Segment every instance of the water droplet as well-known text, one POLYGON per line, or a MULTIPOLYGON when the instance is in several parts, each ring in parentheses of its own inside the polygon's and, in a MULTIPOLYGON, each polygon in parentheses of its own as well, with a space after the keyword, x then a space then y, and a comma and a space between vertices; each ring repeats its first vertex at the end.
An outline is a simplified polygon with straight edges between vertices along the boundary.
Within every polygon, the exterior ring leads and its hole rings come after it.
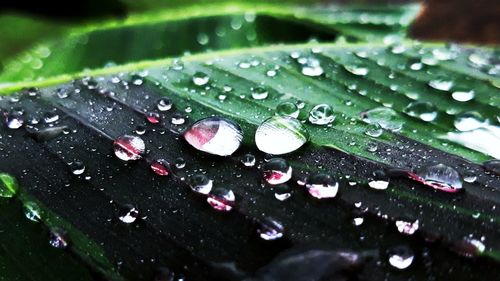
POLYGON ((369 124, 367 128, 365 129, 364 133, 369 136, 376 138, 380 137, 383 133, 383 130, 381 126, 377 123, 372 123, 374 124, 369 124))
POLYGON ((281 184, 274 187, 275 192, 274 194, 276 199, 280 201, 284 201, 291 197, 291 190, 289 186, 285 184, 281 184))
POLYGON ((379 190, 384 190, 388 188, 389 182, 385 180, 370 180, 368 184, 371 188, 379 190))
POLYGON ((450 167, 443 164, 438 164, 436 165, 428 166, 423 168, 417 175, 413 174, 409 174, 410 178, 411 178, 420 182, 435 189, 441 190, 447 192, 455 192, 459 191, 462 187, 462 180, 458 172, 454 169, 450 167))
POLYGON ((263 164, 262 169, 263 177, 265 181, 269 184, 274 185, 281 184, 286 182, 291 179, 292 173, 292 167, 288 165, 284 159, 280 158, 272 158, 267 162, 263 164))
POLYGON ((403 234, 409 235, 413 235, 419 228, 419 220, 399 219, 395 221, 395 224, 399 232, 403 234))
POLYGON ((205 195, 209 194, 212 189, 213 185, 213 181, 203 174, 196 174, 190 178, 189 183, 190 186, 193 191, 201 194, 205 194, 205 195))
POLYGON ((146 132, 146 127, 142 125, 137 125, 135 131, 136 134, 139 135, 144 135, 146 132))
POLYGON ((157 105, 158 110, 163 111, 167 111, 171 109, 173 104, 171 100, 166 98, 162 98, 158 100, 157 105))
POLYGON ((414 254, 413 252, 409 247, 405 246, 397 246, 388 250, 389 260, 389 264, 394 267, 401 270, 408 268, 412 263, 414 258, 414 254))
POLYGON ((158 124, 160 121, 160 117, 159 113, 155 112, 149 112, 146 114, 146 118, 149 123, 154 124, 158 124))
POLYGON ((239 125, 230 120, 218 117, 209 117, 198 121, 191 125, 183 134, 184 138, 190 145, 199 150, 210 154, 222 156, 227 156, 232 154, 240 147, 243 137, 242 131, 239 125))
POLYGON ((434 121, 437 116, 437 110, 435 105, 429 102, 417 101, 413 102, 412 102, 405 107, 404 112, 409 115, 415 117, 419 118, 424 121, 429 122, 434 121))
POLYGON ((259 87, 252 88, 252 92, 251 94, 253 99, 258 100, 262 100, 267 98, 268 96, 268 92, 264 87, 258 86, 259 87))
POLYGON ((308 192, 312 196, 319 199, 328 198, 332 198, 336 196, 338 191, 339 185, 336 179, 329 175, 325 174, 314 174, 316 175, 309 176, 306 181, 306 187, 308 192))
POLYGON ((179 157, 175 159, 175 167, 178 169, 182 169, 186 166, 186 162, 184 158, 180 157, 179 157))
POLYGON ((465 112, 456 116, 454 123, 455 128, 460 131, 471 131, 482 127, 486 125, 486 122, 480 113, 476 112, 465 112))
POLYGON ((312 124, 321 125, 325 125, 331 123, 335 120, 335 116, 331 106, 330 106, 326 104, 319 104, 312 108, 310 112, 309 113, 309 119, 308 119, 312 124))
POLYGON ((235 196, 232 190, 224 188, 215 188, 214 190, 210 192, 207 198, 207 201, 210 206, 216 210, 221 211, 231 211, 233 208, 235 201, 235 196))
POLYGON ((125 205, 123 209, 122 208, 121 213, 119 217, 119 220, 123 222, 123 223, 130 224, 136 221, 139 216, 139 212, 138 209, 137 209, 131 205, 125 205))
POLYGON ((473 175, 469 175, 467 176, 466 176, 463 178, 465 182, 472 183, 473 183, 477 180, 477 176, 473 175))
POLYGON ((324 72, 324 71, 320 64, 319 60, 311 57, 309 58, 299 58, 299 62, 302 66, 301 70, 302 74, 307 76, 314 77, 321 76, 324 72))
POLYGON ((120 159, 126 161, 137 160, 141 158, 145 151, 145 143, 140 137, 128 135, 118 137, 113 144, 113 149, 116 156, 120 159))
POLYGON ((0 197, 9 198, 15 196, 18 190, 18 187, 16 179, 8 174, 4 173, 0 173, 0 197))
POLYGON ((246 167, 253 167, 255 165, 256 161, 256 159, 254 155, 250 154, 245 154, 241 159, 241 163, 246 167))
POLYGON ((465 102, 469 101, 473 99, 475 95, 475 92, 472 90, 468 91, 456 91, 452 93, 452 96, 454 100, 461 102, 465 102))
POLYGON ((29 202, 25 202, 23 206, 24 212, 25 217, 31 221, 35 222, 39 222, 41 219, 41 208, 35 202, 27 201, 29 202))
POLYGON ((392 109, 385 107, 378 107, 373 109, 372 109, 362 113, 363 121, 372 124, 378 123, 382 128, 388 130, 396 132, 401 130, 403 123, 400 119, 397 113, 392 109))
POLYGON ((267 241, 270 241, 278 239, 283 237, 284 233, 284 228, 282 224, 275 220, 270 218, 268 218, 259 222, 259 227, 257 228, 257 232, 259 235, 259 237, 267 241))
POLYGON ((209 81, 209 77, 206 73, 202 72, 196 72, 193 76, 192 80, 195 85, 200 86, 206 85, 209 81))
POLYGON ((48 124, 48 123, 52 123, 58 120, 59 120, 59 115, 53 112, 48 112, 44 114, 44 122, 48 124))
POLYGON ((68 247, 69 243, 66 231, 63 230, 58 228, 55 228, 50 231, 49 243, 52 247, 60 249, 64 249, 64 248, 68 247))
POLYGON ((433 80, 428 83, 429 86, 435 89, 443 91, 449 91, 452 87, 454 83, 453 82, 453 81, 438 79, 437 80, 433 80))
POLYGON ((456 57, 456 53, 451 50, 445 49, 434 49, 432 52, 433 56, 438 60, 442 61, 451 60, 455 58, 456 57))
POLYGON ((364 76, 368 74, 369 73, 369 69, 366 67, 358 65, 344 65, 344 68, 349 72, 355 75, 360 76, 364 76))
POLYGON ((80 175, 84 173, 85 169, 85 165, 80 161, 75 161, 70 164, 70 166, 71 170, 74 175, 80 175))
POLYGON ((157 159, 151 163, 150 167, 153 172, 160 176, 168 176, 170 173, 170 164, 164 159, 157 159))
POLYGON ((451 247, 452 250, 458 254, 462 256, 467 257, 469 258, 478 256, 483 253, 486 248, 484 244, 480 241, 476 239, 472 238, 466 238, 462 240, 455 242, 451 247))
POLYGON ((58 89, 57 92, 57 96, 62 99, 67 98, 69 96, 69 92, 67 90, 63 89, 58 89))
POLYGON ((299 115, 300 111, 296 104, 292 102, 282 102, 284 103, 280 103, 276 108, 276 115, 285 116, 289 116, 295 118, 297 118, 299 115))
POLYGON ((285 116, 275 116, 265 120, 257 129, 255 135, 255 142, 259 150, 267 153, 277 155, 289 153, 295 151, 305 144, 308 141, 309 135, 307 130, 302 123, 297 120, 297 119, 285 116))
POLYGON ((183 125, 185 123, 185 119, 184 116, 179 113, 175 113, 171 118, 171 123, 174 125, 183 125))
POLYGON ((201 45, 206 45, 208 44, 210 39, 208 35, 205 33, 198 33, 197 38, 196 36, 197 42, 201 45))
POLYGON ((17 129, 23 126, 24 122, 23 115, 22 117, 22 112, 16 111, 14 111, 10 113, 5 115, 6 119, 6 124, 8 128, 13 129, 17 129))

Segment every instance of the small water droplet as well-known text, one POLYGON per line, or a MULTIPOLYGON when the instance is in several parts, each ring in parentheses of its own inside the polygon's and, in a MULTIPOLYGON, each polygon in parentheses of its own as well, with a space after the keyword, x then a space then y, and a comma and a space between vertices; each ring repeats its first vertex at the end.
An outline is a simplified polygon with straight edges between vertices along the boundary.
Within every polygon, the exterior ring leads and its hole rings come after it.
POLYGON ((292 193, 291 194, 291 189, 288 185, 284 184, 282 184, 274 187, 275 192, 274 194, 276 199, 280 201, 284 201, 291 197, 292 193))
POLYGON ((80 161, 75 161, 70 164, 70 166, 71 170, 74 175, 80 175, 84 173, 85 169, 85 165, 80 161))
POLYGON ((173 105, 172 101, 170 99, 166 98, 162 98, 158 100, 157 105, 158 110, 163 111, 167 111, 171 109, 173 105))
POLYGON ((6 123, 7 127, 11 129, 17 129, 23 126, 24 122, 24 119, 22 115, 22 112, 16 111, 14 111, 5 115, 6 123))
POLYGON ((262 169, 263 177, 265 181, 269 184, 274 185, 281 184, 286 182, 291 179, 292 173, 292 167, 288 165, 285 159, 279 158, 272 158, 267 162, 263 164, 262 169))
POLYGON ((372 123, 374 124, 369 124, 367 128, 365 129, 364 133, 369 136, 376 138, 380 137, 383 133, 383 130, 381 126, 377 123, 372 123))
POLYGON ((267 153, 277 155, 289 153, 295 151, 304 145, 308 141, 309 135, 307 130, 302 123, 297 120, 297 119, 285 116, 275 116, 267 119, 257 128, 255 135, 255 142, 259 150, 267 153))
POLYGON ((144 135, 146 132, 146 127, 142 125, 137 125, 135 131, 136 134, 139 135, 144 135))
POLYGON ((468 90, 470 91, 456 91, 452 93, 452 96, 454 100, 461 102, 465 102, 469 101, 473 99, 475 95, 475 92, 472 90, 468 90))
POLYGON ((434 121, 437 116, 437 110, 435 105, 429 102, 419 101, 414 101, 416 102, 412 102, 405 107, 404 112, 409 115, 415 117, 416 117, 424 121, 429 122, 434 121))
POLYGON ((38 222, 41 221, 41 208, 34 202, 29 201, 23 204, 25 205, 23 206, 24 210, 24 214, 27 219, 34 222, 38 222))
POLYGON ((126 161, 137 160, 141 158, 145 151, 145 143, 140 137, 128 135, 123 136, 119 137, 114 141, 113 145, 113 149, 116 156, 120 159, 126 161))
POLYGON ((207 198, 207 201, 210 206, 216 210, 221 211, 226 211, 224 212, 230 211, 232 210, 235 202, 235 196, 232 190, 224 188, 216 188, 210 192, 207 198))
POLYGON ((57 96, 62 99, 67 98, 69 96, 69 92, 67 90, 63 89, 58 89, 57 92, 57 96))
POLYGON ((175 167, 178 169, 182 169, 186 166, 186 162, 184 158, 180 157, 179 157, 175 159, 175 167))
POLYGON ((324 104, 319 104, 312 108, 310 112, 309 113, 309 122, 316 125, 326 125, 332 123, 335 119, 336 115, 335 117, 333 110, 330 105, 324 104))
POLYGON ((403 125, 403 121, 399 117, 397 113, 392 109, 385 107, 379 107, 366 111, 361 114, 364 121, 370 124, 378 123, 382 128, 388 130, 396 132, 401 130, 403 125))
POLYGON ((256 161, 256 159, 254 155, 250 154, 245 154, 241 159, 241 163, 246 167, 253 167, 255 165, 256 161))
POLYGON ((61 249, 67 248, 69 244, 66 231, 63 230, 58 228, 55 228, 50 231, 49 243, 52 247, 56 248, 61 249))
POLYGON ((151 163, 150 167, 153 172, 160 176, 168 176, 170 173, 170 164, 164 159, 157 159, 151 163))
POLYGON ((216 117, 209 117, 198 121, 191 125, 183 134, 184 139, 192 146, 198 150, 209 153, 210 154, 222 156, 227 156, 232 154, 240 147, 243 137, 242 131, 239 125, 232 121, 224 118, 216 117))
POLYGON ((403 234, 409 235, 413 235, 419 228, 419 220, 412 220, 403 218, 395 221, 395 224, 399 232, 403 234))
POLYGON ((205 195, 209 194, 212 189, 213 185, 213 181, 203 174, 196 174, 190 178, 189 183, 190 186, 193 191, 201 194, 205 194, 205 195))
POLYGON ((329 175, 325 174, 314 174, 316 175, 309 176, 306 181, 306 188, 310 195, 316 198, 321 199, 328 198, 332 198, 336 196, 338 191, 339 185, 338 181, 333 177, 329 175))
POLYGON ((130 205, 125 205, 123 209, 121 211, 119 218, 120 221, 127 224, 130 224, 136 221, 139 216, 139 211, 134 206, 130 205))
POLYGON ((275 220, 271 218, 267 218, 259 222, 259 227, 257 228, 257 232, 262 239, 268 241, 276 240, 283 237, 284 233, 284 228, 282 224, 275 220))
POLYGON ((438 80, 432 80, 427 84, 431 87, 438 90, 445 91, 449 91, 453 86, 453 81, 446 80, 440 79, 436 79, 438 80))
POLYGON ((195 85, 200 86, 206 85, 209 81, 209 77, 206 73, 202 72, 196 72, 193 76, 192 80, 195 85))
POLYGON ((412 250, 408 247, 406 246, 397 246, 388 250, 389 262, 390 265, 398 269, 402 270, 408 268, 412 263, 414 258, 414 254, 412 250))
POLYGON ((160 121, 160 117, 159 113, 155 112, 149 112, 146 114, 146 118, 149 123, 154 124, 158 124, 160 121))
POLYGON ((252 92, 251 94, 253 99, 258 100, 262 100, 267 98, 268 96, 268 92, 264 87, 258 86, 259 87, 252 88, 252 92))
POLYGON ((480 113, 473 111, 469 111, 471 112, 465 112, 460 114, 455 117, 454 124, 455 128, 460 131, 471 131, 482 127, 486 125, 486 122, 480 113))
POLYGON ((18 190, 18 185, 16 179, 10 175, 5 173, 0 173, 0 197, 9 198, 15 196, 18 190))
POLYGON ((276 108, 276 115, 285 116, 289 116, 295 118, 297 118, 299 115, 300 111, 296 104, 292 102, 282 102, 284 103, 280 103, 276 108))

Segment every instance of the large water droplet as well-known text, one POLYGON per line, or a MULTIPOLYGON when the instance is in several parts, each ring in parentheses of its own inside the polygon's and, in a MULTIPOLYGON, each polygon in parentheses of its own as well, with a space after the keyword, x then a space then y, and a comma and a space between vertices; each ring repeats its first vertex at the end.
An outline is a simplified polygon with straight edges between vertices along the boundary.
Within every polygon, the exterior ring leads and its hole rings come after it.
POLYGON ((124 135, 119 137, 114 141, 113 148, 115 155, 120 159, 126 161, 137 160, 141 158, 145 151, 145 143, 140 137, 128 135, 124 135))
POLYGON ((405 246, 397 246, 388 250, 389 260, 390 265, 400 270, 408 268, 412 263, 414 258, 414 254, 413 252, 409 247, 405 246))
POLYGON ((190 186, 193 191, 198 193, 205 194, 205 195, 209 194, 212 189, 213 183, 213 181, 203 174, 196 174, 190 178, 189 183, 190 186))
POLYGON ((266 153, 277 155, 289 153, 295 151, 305 144, 308 141, 309 135, 307 130, 302 123, 297 120, 297 119, 285 116, 274 116, 264 121, 257 129, 255 135, 255 142, 259 150, 260 150, 266 153))
POLYGON ((270 218, 269 218, 259 222, 259 227, 257 228, 257 232, 261 238, 267 241, 270 241, 278 239, 283 237, 284 232, 284 228, 282 224, 275 220, 270 218))
POLYGON ((136 220, 139 216, 139 212, 138 209, 137 209, 131 205, 126 205, 121 211, 119 218, 120 221, 127 224, 130 224, 136 221, 136 220))
POLYGON ((377 138, 381 136, 383 134, 383 130, 381 126, 377 123, 372 123, 374 124, 369 124, 365 131, 364 132, 366 135, 377 138))
POLYGON ((486 122, 480 113, 476 112, 465 112, 456 116, 454 123, 455 128, 460 131, 471 131, 482 127, 486 125, 486 122))
POLYGON ((329 175, 325 174, 314 174, 316 175, 309 176, 306 181, 306 188, 310 195, 316 198, 320 199, 327 198, 331 198, 335 197, 338 191, 339 185, 336 179, 329 175))
POLYGON ((413 102, 411 102, 404 110, 405 113, 411 116, 419 118, 424 121, 425 121, 429 122, 434 120, 437 116, 437 111, 436 106, 429 102, 417 101, 413 102))
POLYGON ((155 112, 149 112, 146 114, 146 118, 149 123, 154 124, 158 124, 160 121, 160 117, 159 113, 155 112))
POLYGON ((8 174, 4 173, 0 173, 0 197, 10 198, 11 197, 15 196, 18 190, 18 187, 16 179, 8 174))
POLYGON ((216 210, 221 211, 231 211, 233 208, 235 201, 235 196, 232 190, 224 188, 216 188, 210 192, 207 198, 207 201, 210 206, 216 210))
POLYGON ((154 160, 151 164, 150 167, 153 172, 160 176, 168 176, 170 173, 170 165, 168 161, 164 159, 156 159, 158 160, 154 160))
POLYGON ((193 83, 198 86, 201 86, 206 85, 209 81, 209 77, 206 73, 202 72, 197 72, 193 75, 192 79, 193 83))
POLYGON ((435 189, 441 190, 447 192, 455 192, 459 191, 462 187, 462 180, 460 174, 454 169, 450 167, 443 164, 438 164, 436 165, 428 166, 419 171, 417 175, 411 174, 410 173, 410 177, 422 183, 435 189))
POLYGON ((284 184, 282 184, 274 187, 275 192, 274 194, 276 199, 280 201, 284 201, 291 197, 292 193, 291 194, 291 189, 288 185, 284 184))
POLYGON ((325 125, 331 123, 335 120, 336 115, 335 117, 333 110, 330 105, 324 104, 319 104, 314 107, 309 113, 309 120, 312 124, 321 125, 325 125))
POLYGON ((85 169, 85 165, 80 161, 75 161, 70 164, 70 166, 71 170, 74 175, 80 175, 84 173, 85 169))
POLYGON ((222 156, 227 156, 232 154, 240 147, 243 137, 242 131, 239 125, 230 120, 218 117, 209 117, 198 121, 191 125, 183 134, 184 138, 190 145, 199 150, 210 154, 222 156))
POLYGON ((286 160, 279 158, 272 158, 267 162, 263 164, 262 169, 263 177, 266 182, 272 185, 282 184, 286 182, 291 179, 292 173, 292 167, 287 164, 286 160))
POLYGON ((385 107, 379 107, 372 109, 362 113, 363 121, 372 124, 378 124, 384 129, 396 132, 402 129, 403 123, 400 119, 397 113, 392 109, 385 107))

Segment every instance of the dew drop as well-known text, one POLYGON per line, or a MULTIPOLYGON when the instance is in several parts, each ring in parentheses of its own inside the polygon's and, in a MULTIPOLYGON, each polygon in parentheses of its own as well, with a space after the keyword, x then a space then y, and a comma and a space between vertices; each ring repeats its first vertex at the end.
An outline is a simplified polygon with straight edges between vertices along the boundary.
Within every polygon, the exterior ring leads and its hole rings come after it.
POLYGON ((48 124, 50 123, 57 122, 55 121, 59 120, 59 115, 55 113, 51 112, 48 112, 44 114, 44 122, 48 124))
POLYGON ((175 113, 171 118, 171 123, 174 125, 182 125, 184 124, 186 120, 185 120, 184 116, 179 113, 175 113))
POLYGON ((267 119, 257 128, 255 135, 255 142, 259 150, 266 153, 277 155, 289 153, 295 151, 304 145, 308 141, 309 135, 307 130, 302 123, 297 120, 297 119, 285 116, 275 116, 267 119))
POLYGON ((167 111, 171 109, 173 105, 172 101, 170 99, 164 98, 162 98, 158 100, 157 105, 158 110, 163 111, 167 111))
POLYGON ((280 103, 276 108, 276 115, 294 117, 292 118, 297 118, 299 115, 300 111, 296 104, 292 102, 282 102, 284 103, 280 103))
POLYGON ((139 216, 139 212, 138 209, 137 209, 131 205, 125 205, 119 217, 119 220, 124 223, 129 224, 130 224, 136 221, 139 216))
POLYGON ((420 119, 424 121, 429 122, 434 121, 437 116, 437 110, 435 105, 429 102, 417 101, 413 102, 412 102, 405 107, 404 112, 409 115, 420 119))
POLYGON ((344 68, 349 72, 355 75, 360 76, 365 76, 369 73, 369 69, 366 67, 365 67, 358 65, 344 65, 344 68))
POLYGON ((212 189, 213 185, 213 181, 203 174, 197 174, 193 176, 192 176, 189 181, 190 188, 195 192, 206 195, 209 194, 212 189))
POLYGON ((74 175, 80 175, 84 173, 85 169, 85 165, 80 161, 75 161, 70 164, 70 166, 71 170, 74 175))
POLYGON ((395 223, 396 227, 400 233, 407 235, 413 235, 419 228, 419 220, 399 219, 395 221, 395 223))
POLYGON ((412 263, 414 258, 414 254, 413 252, 409 247, 405 246, 397 246, 388 250, 389 260, 389 264, 394 267, 400 270, 402 270, 408 268, 412 263))
POLYGON ((472 90, 468 91, 456 91, 452 93, 452 98, 457 101, 461 102, 465 102, 469 101, 473 99, 475 95, 475 92, 472 90))
POLYGON ((397 113, 392 109, 385 107, 379 107, 372 109, 362 113, 363 121, 370 124, 378 124, 384 129, 396 132, 401 130, 403 123, 400 119, 397 113))
POLYGON ((377 123, 372 123, 374 124, 369 124, 367 128, 365 129, 364 133, 369 136, 372 137, 376 138, 380 137, 383 133, 383 130, 381 126, 377 123))
POLYGON ((23 115, 22 117, 22 112, 15 111, 8 114, 6 114, 6 124, 8 128, 13 129, 17 129, 23 126, 24 122, 23 115))
POLYGON ((330 105, 324 104, 319 104, 312 108, 310 112, 309 113, 309 122, 316 125, 326 125, 332 123, 335 119, 336 115, 335 117, 333 110, 330 105))
POLYGON ((250 154, 245 154, 241 159, 241 163, 246 167, 253 167, 255 165, 256 161, 256 159, 254 155, 250 154))
POLYGON ((306 188, 310 195, 318 199, 331 198, 335 197, 337 195, 339 184, 336 179, 329 175, 325 174, 314 174, 316 175, 309 176, 306 181, 306 188))
POLYGON ((154 160, 151 164, 150 167, 153 172, 160 176, 168 176, 170 173, 170 164, 164 159, 156 159, 158 160, 154 160))
POLYGON ((23 208, 24 210, 24 214, 27 219, 34 222, 38 222, 41 221, 41 208, 34 202, 29 201, 25 203, 24 204, 23 208))
POLYGON ((269 241, 276 240, 283 237, 284 233, 284 228, 282 224, 275 220, 270 218, 267 218, 260 222, 259 223, 259 227, 257 228, 257 232, 260 238, 264 240, 269 241))
POLYGON ((179 157, 175 159, 175 167, 178 169, 182 169, 186 166, 186 162, 184 158, 180 157, 179 157))
POLYGON ((486 248, 484 244, 480 241, 476 239, 472 238, 466 238, 464 239, 456 242, 452 244, 451 249, 456 253, 460 255, 465 257, 470 258, 478 256, 484 252, 486 248))
POLYGON ((291 179, 292 173, 292 167, 288 165, 285 159, 279 158, 272 158, 267 162, 263 164, 262 169, 263 177, 265 181, 269 184, 274 185, 281 184, 286 182, 291 179))
POLYGON ((209 81, 209 77, 206 73, 202 72, 196 72, 193 76, 192 80, 195 85, 200 86, 206 85, 209 81))
POLYGON ((128 135, 118 137, 113 144, 113 149, 116 156, 120 159, 126 161, 137 160, 141 158, 145 151, 145 143, 140 137, 128 135))
POLYGON ((224 188, 216 188, 210 192, 207 198, 207 201, 210 206, 216 210, 221 211, 226 211, 224 212, 230 211, 232 210, 235 202, 235 196, 232 190, 224 188))
POLYGON ((259 87, 252 88, 251 91, 252 98, 256 100, 262 100, 267 98, 268 96, 268 92, 264 87, 258 86, 259 87))
POLYGON ((149 123, 154 124, 158 124, 160 121, 160 117, 159 113, 155 112, 149 112, 146 114, 146 118, 149 123))
POLYGON ((410 178, 418 181, 425 185, 429 186, 435 189, 441 190, 447 192, 456 192, 462 189, 462 180, 460 174, 454 169, 450 167, 443 164, 434 165, 425 167, 415 175, 416 174, 410 174, 410 178))
POLYGON ((9 198, 15 196, 18 190, 18 185, 16 179, 8 174, 4 173, 0 173, 0 197, 9 198))
POLYGON ((454 83, 452 81, 437 79, 439 80, 433 80, 428 83, 429 86, 435 89, 443 91, 449 91, 452 87, 454 83))
POLYGON ((240 147, 243 137, 242 131, 239 125, 232 121, 221 117, 211 117, 202 119, 192 124, 183 134, 184 139, 192 146, 198 150, 214 155, 225 156, 231 155, 240 147))
POLYGON ((495 160, 490 160, 486 161, 483 163, 483 167, 487 170, 491 171, 497 174, 498 175, 500 175, 500 160, 498 159, 493 159, 495 160))
POLYGON ((49 243, 50 245, 55 248, 62 249, 67 248, 69 244, 66 231, 63 230, 58 228, 57 228, 50 230, 49 243))

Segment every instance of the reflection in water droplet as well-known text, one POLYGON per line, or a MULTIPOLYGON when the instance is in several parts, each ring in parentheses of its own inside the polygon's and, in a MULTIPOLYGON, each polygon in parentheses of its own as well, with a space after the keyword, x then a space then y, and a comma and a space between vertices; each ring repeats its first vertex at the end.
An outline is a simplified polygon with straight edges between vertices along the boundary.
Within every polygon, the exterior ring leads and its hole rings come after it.
POLYGON ((325 125, 331 123, 335 120, 336 115, 335 117, 333 110, 329 105, 325 104, 319 104, 314 107, 309 113, 309 119, 308 119, 312 124, 321 125, 325 125))
POLYGON ((129 224, 130 224, 136 221, 139 216, 139 211, 134 207, 130 205, 126 205, 121 212, 121 215, 119 216, 119 220, 124 223, 129 224))
POLYGON ((16 179, 8 174, 4 173, 0 173, 0 197, 9 198, 15 196, 18 190, 18 187, 16 179))
POLYGON ((429 122, 434 121, 437 116, 437 110, 435 105, 429 102, 417 101, 413 102, 411 102, 404 110, 405 113, 411 116, 419 118, 424 121, 425 121, 429 122))
POLYGON ((209 77, 206 73, 202 72, 196 72, 193 76, 192 80, 195 85, 200 86, 206 85, 209 81, 209 77))
POLYGON ((271 154, 278 155, 292 152, 298 149, 308 141, 309 135, 307 130, 304 125, 294 118, 283 116, 275 116, 265 120, 257 129, 255 136, 255 142, 259 150, 271 154))
POLYGON ((461 102, 465 102, 469 101, 473 99, 475 95, 475 92, 472 90, 468 91, 456 91, 452 93, 452 96, 454 100, 461 102))
POLYGON ((252 88, 251 91, 252 98, 256 100, 262 100, 267 98, 268 96, 268 92, 264 87, 258 86, 259 87, 252 88))
POLYGON ((384 129, 396 132, 401 130, 403 123, 400 119, 397 113, 392 109, 385 107, 379 107, 372 109, 362 113, 363 121, 364 121, 370 124, 375 124, 377 123, 384 129))
POLYGON ((67 234, 64 230, 57 228, 50 230, 50 232, 49 243, 52 247, 60 249, 64 249, 64 248, 68 247, 69 243, 67 236, 67 234))
POLYGON ((288 165, 284 159, 280 158, 272 158, 267 162, 263 164, 262 171, 264 180, 269 184, 274 185, 281 184, 286 182, 291 179, 292 173, 292 167, 288 165))
POLYGON ((192 146, 198 150, 214 155, 225 156, 231 155, 240 147, 243 137, 242 131, 239 125, 232 121, 224 118, 216 117, 209 117, 198 121, 191 125, 183 134, 184 139, 192 146))
POLYGON ((486 125, 487 124, 486 122, 480 113, 476 112, 465 112, 456 116, 454 123, 455 128, 460 131, 471 131, 482 127, 486 125))
POLYGON ((244 166, 249 167, 253 167, 255 165, 256 161, 256 159, 254 155, 250 154, 246 154, 241 158, 241 162, 244 166))
POLYGON ((31 221, 35 222, 39 222, 41 219, 41 210, 39 206, 34 202, 29 201, 24 203, 24 213, 25 217, 31 221))
POLYGON ((329 175, 325 174, 314 174, 316 175, 309 176, 306 181, 306 187, 310 195, 318 199, 331 198, 335 197, 338 191, 339 184, 336 179, 329 175))
POLYGON ((416 174, 409 174, 410 178, 411 178, 420 182, 435 189, 441 190, 447 192, 455 192, 459 191, 462 187, 462 180, 458 172, 454 169, 450 167, 443 164, 438 164, 436 165, 428 166, 424 168, 416 174))
POLYGON ((195 192, 206 195, 209 194, 212 189, 213 185, 213 181, 203 174, 197 174, 193 176, 192 176, 189 181, 190 188, 195 192))
POLYGON ((295 118, 297 118, 299 115, 300 111, 296 104, 292 102, 284 102, 280 104, 279 104, 276 109, 276 115, 285 116, 289 116, 295 118))
POLYGON ((207 201, 210 206, 216 210, 221 211, 231 211, 233 208, 235 201, 235 196, 232 190, 224 188, 216 188, 210 192, 207 198, 207 201))
POLYGON ((260 238, 264 240, 269 241, 275 240, 283 237, 284 232, 284 228, 282 224, 275 220, 270 218, 267 218, 259 222, 259 226, 257 229, 257 234, 258 232, 260 238))
POLYGON ((120 159, 126 161, 137 160, 141 158, 145 151, 145 143, 140 137, 128 135, 123 136, 119 137, 114 141, 113 145, 113 149, 116 156, 120 159))
POLYGON ((397 246, 388 250, 389 260, 389 264, 394 267, 401 270, 404 269, 408 268, 412 263, 414 258, 414 254, 413 252, 409 247, 405 246, 397 246))
POLYGON ((151 163, 150 167, 153 172, 160 176, 168 176, 170 173, 170 164, 164 159, 157 159, 151 163))

